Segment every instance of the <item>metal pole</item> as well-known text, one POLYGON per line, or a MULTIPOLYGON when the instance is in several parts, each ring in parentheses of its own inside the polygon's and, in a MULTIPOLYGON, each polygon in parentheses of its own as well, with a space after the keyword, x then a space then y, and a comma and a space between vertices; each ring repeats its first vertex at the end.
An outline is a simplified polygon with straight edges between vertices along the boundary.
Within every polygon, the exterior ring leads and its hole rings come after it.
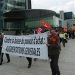
POLYGON ((26 0, 26 9, 28 9, 28 0, 26 0))

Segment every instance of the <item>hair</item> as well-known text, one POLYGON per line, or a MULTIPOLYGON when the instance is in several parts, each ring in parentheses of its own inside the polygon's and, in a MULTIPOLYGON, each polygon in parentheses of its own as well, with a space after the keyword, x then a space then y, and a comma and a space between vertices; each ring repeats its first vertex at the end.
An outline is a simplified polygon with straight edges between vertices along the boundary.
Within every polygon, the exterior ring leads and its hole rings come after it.
POLYGON ((0 31, 0 36, 2 34, 0 31))
POLYGON ((55 29, 51 29, 50 28, 50 32, 53 30, 55 31, 55 29))
POLYGON ((1 35, 4 35, 4 33, 1 33, 1 35))

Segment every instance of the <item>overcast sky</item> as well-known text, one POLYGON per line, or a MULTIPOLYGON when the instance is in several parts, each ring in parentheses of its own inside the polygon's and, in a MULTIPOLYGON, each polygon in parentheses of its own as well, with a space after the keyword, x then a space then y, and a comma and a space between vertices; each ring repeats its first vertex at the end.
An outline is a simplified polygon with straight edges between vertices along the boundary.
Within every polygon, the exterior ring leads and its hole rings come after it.
POLYGON ((75 15, 75 0, 32 0, 32 8, 35 9, 47 9, 52 10, 58 13, 60 13, 58 12, 62 10, 66 12, 72 11, 73 12, 74 12, 75 15))

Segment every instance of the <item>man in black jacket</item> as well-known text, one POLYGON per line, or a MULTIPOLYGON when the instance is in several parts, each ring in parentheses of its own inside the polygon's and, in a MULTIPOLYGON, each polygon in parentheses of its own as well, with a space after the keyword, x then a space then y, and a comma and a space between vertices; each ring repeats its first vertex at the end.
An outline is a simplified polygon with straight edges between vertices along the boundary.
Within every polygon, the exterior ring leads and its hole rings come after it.
POLYGON ((59 56, 61 48, 60 47, 60 42, 59 38, 54 29, 52 29, 51 31, 50 29, 50 34, 51 34, 48 38, 48 45, 47 43, 48 49, 48 55, 51 60, 50 65, 52 73, 52 75, 60 75, 60 73, 58 63, 59 56))

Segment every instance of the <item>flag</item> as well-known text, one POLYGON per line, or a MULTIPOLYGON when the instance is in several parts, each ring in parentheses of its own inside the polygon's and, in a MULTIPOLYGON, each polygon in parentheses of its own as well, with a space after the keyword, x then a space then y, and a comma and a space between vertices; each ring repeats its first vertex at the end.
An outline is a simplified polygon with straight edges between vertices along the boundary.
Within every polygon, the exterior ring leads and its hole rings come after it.
POLYGON ((42 25, 48 29, 52 28, 51 27, 50 24, 46 23, 42 20, 40 21, 42 25))
POLYGON ((36 30, 37 34, 39 34, 43 32, 42 28, 38 27, 36 30))

